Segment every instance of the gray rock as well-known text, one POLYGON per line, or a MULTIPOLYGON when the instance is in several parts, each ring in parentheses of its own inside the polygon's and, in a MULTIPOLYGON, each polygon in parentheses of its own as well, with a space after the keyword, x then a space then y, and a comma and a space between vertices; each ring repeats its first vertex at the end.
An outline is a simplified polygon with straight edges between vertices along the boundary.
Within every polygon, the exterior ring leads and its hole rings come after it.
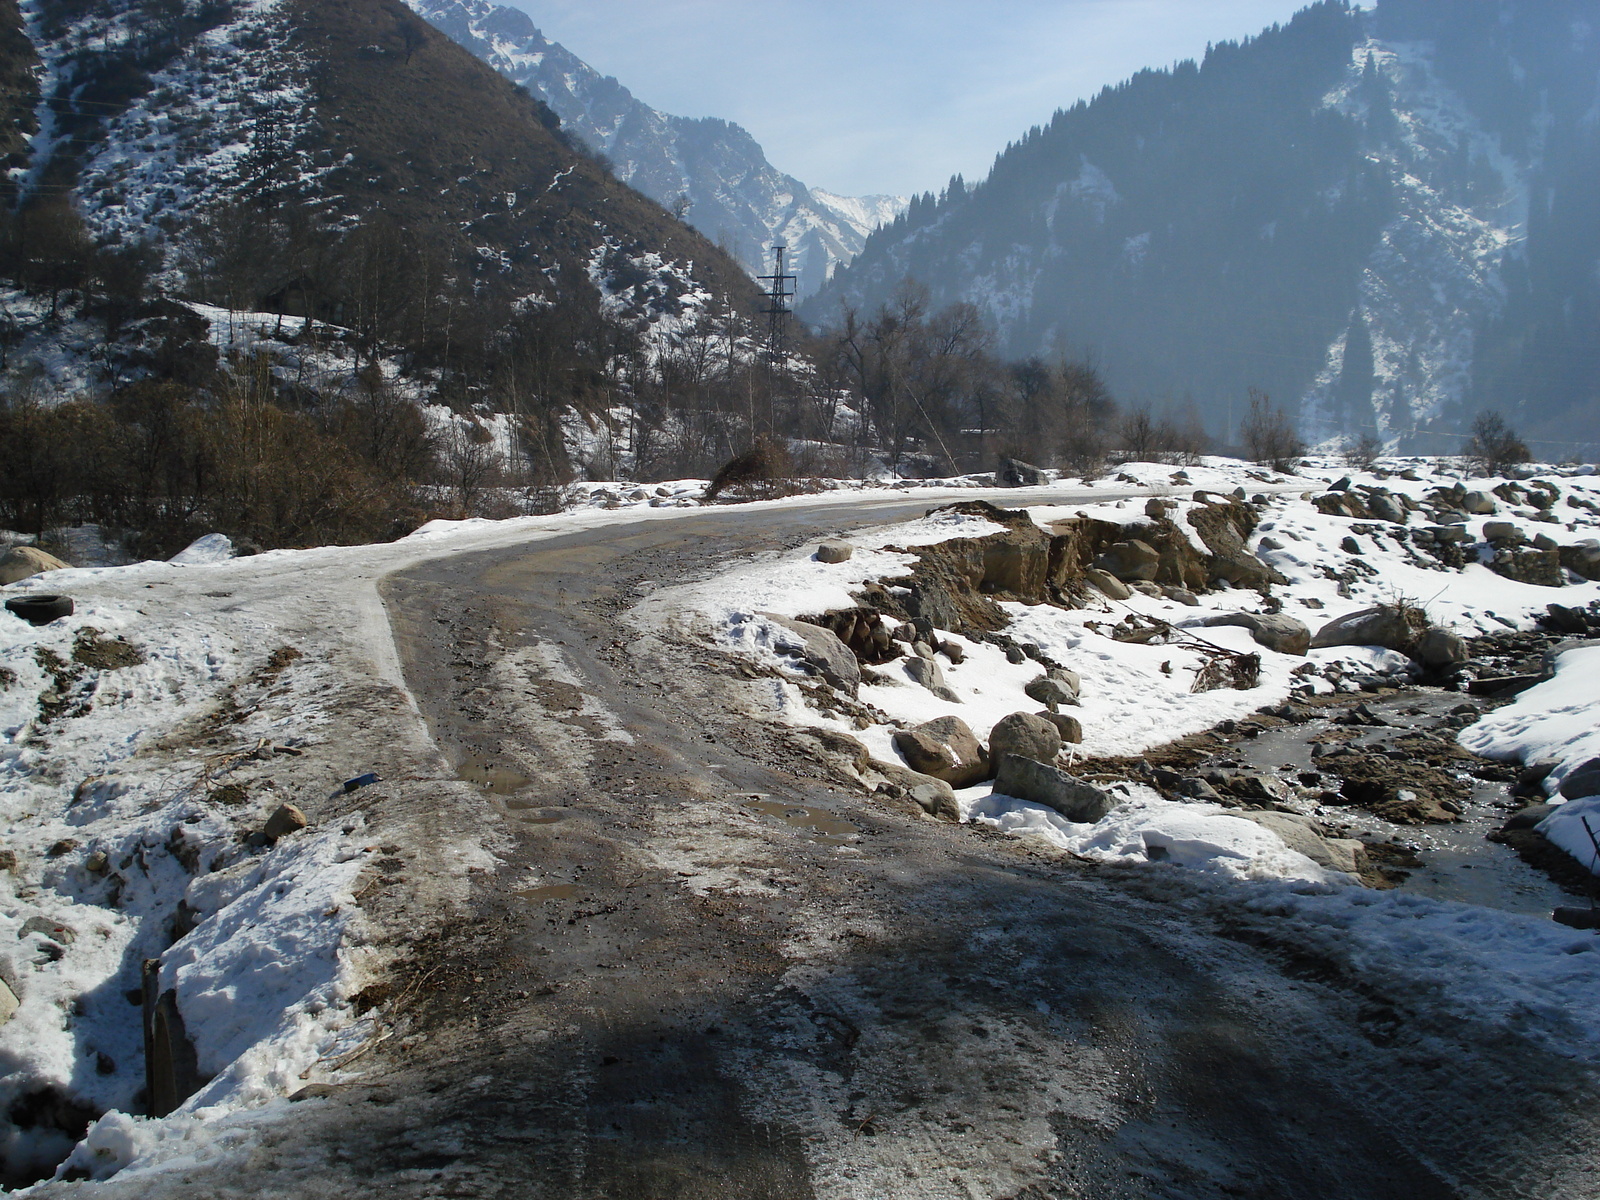
POLYGON ((269 817, 262 831, 267 838, 278 839, 306 828, 309 822, 303 811, 293 804, 281 804, 269 817))
POLYGON ((962 703, 961 699, 946 683, 942 670, 936 661, 929 658, 913 657, 906 660, 906 672, 913 681, 926 689, 942 700, 951 703, 962 703))
POLYGON ((999 460, 996 476, 996 484, 1001 487, 1026 487, 1041 486, 1047 483, 1047 475, 1043 470, 1025 462, 1002 456, 999 460))
POLYGON ((1199 607, 1200 602, 1193 592, 1181 587, 1171 586, 1164 586, 1161 593, 1168 599, 1180 604, 1191 607, 1199 607))
POLYGON ((1590 539, 1582 543, 1560 548, 1558 554, 1562 566, 1588 580, 1600 580, 1600 542, 1590 539))
POLYGON ((1053 762, 1061 748, 1062 738, 1053 721, 1028 713, 1018 712, 1006 716, 994 725, 989 737, 989 755, 991 760, 998 760, 1002 755, 1011 754, 1046 763, 1053 762))
POLYGON ((1471 540, 1471 536, 1464 525, 1454 524, 1428 526, 1426 532, 1430 532, 1435 542, 1450 543, 1464 543, 1471 540))
POLYGON ((11 988, 4 980, 0 978, 0 1025, 6 1023, 16 1012, 20 1006, 20 1001, 11 988))
POLYGON ((820 626, 769 613, 760 614, 781 631, 774 639, 774 648, 780 653, 792 655, 805 662, 831 686, 853 697, 857 695, 860 681, 860 665, 853 652, 830 630, 820 626))
POLYGON ((1063 683, 1044 675, 1028 683, 1024 689, 1025 695, 1053 711, 1064 705, 1072 706, 1078 703, 1076 694, 1063 683))
POLYGON ((1345 614, 1322 626, 1311 640, 1310 648, 1322 648, 1347 645, 1362 645, 1379 646, 1408 653, 1420 631, 1414 628, 1400 609, 1390 605, 1381 605, 1345 614))
POLYGON ((1498 510, 1498 506, 1493 496, 1483 491, 1469 491, 1463 494, 1456 503, 1461 511, 1471 515, 1494 515, 1498 510))
POLYGON ((1044 805, 1075 823, 1091 824, 1100 820, 1115 807, 1115 802, 1107 793, 1055 767, 1013 754, 1006 754, 999 761, 999 770, 994 786, 995 793, 1044 805))
POLYGON ((1348 845, 1334 846, 1323 834, 1317 823, 1310 818, 1296 814, 1277 812, 1240 812, 1235 814, 1238 818, 1251 821, 1277 835, 1289 849, 1299 852, 1324 868, 1353 874, 1359 871, 1354 850, 1348 845))
POLYGON ((1111 574, 1125 583, 1136 581, 1153 581, 1156 577, 1160 563, 1160 555, 1152 546, 1140 540, 1134 539, 1111 545, 1095 562, 1094 566, 1111 574))
POLYGON ((1367 496, 1366 505, 1373 518, 1396 524, 1407 524, 1407 512, 1393 496, 1387 493, 1374 493, 1367 496))
POLYGON ((41 934, 64 946, 72 944, 77 936, 75 929, 65 924, 41 916, 35 915, 23 922, 18 934, 19 939, 35 934, 41 934))
POLYGON ((1161 520, 1166 518, 1172 507, 1171 503, 1156 497, 1148 499, 1145 508, 1145 515, 1152 520, 1161 520))
POLYGON ((847 561, 852 557, 854 548, 852 544, 837 540, 831 540, 821 543, 818 547, 815 554, 817 561, 824 563, 841 563, 847 561))
POLYGON ((965 651, 959 644, 949 640, 939 642, 937 649, 952 665, 958 665, 964 662, 966 658, 965 651))
POLYGON ((1045 673, 1046 677, 1063 685, 1075 698, 1081 695, 1081 678, 1077 672, 1069 668, 1063 667, 1049 667, 1045 673))
POLYGON ((1340 547, 1345 553, 1352 555, 1362 555, 1364 552, 1363 548, 1358 540, 1352 536, 1346 536, 1341 540, 1340 547))
POLYGON ((991 775, 990 757, 971 729, 958 717, 946 716, 894 734, 893 743, 911 769, 958 787, 973 786, 991 775))
POLYGON ((1083 740, 1083 731, 1081 723, 1078 718, 1067 714, 1055 713, 1046 711, 1035 715, 1051 722, 1055 727, 1063 744, 1081 744, 1083 740))
POLYGON ((1277 538, 1269 535, 1261 537, 1258 543, 1258 549, 1266 551, 1280 551, 1284 549, 1284 543, 1277 538))
POLYGON ((1591 759, 1570 771, 1562 779, 1559 786, 1559 794, 1568 799, 1577 799, 1600 795, 1600 759, 1591 759))
POLYGON ((1109 572, 1097 567, 1085 568, 1084 575, 1087 582, 1109 598, 1115 600, 1127 600, 1132 594, 1131 589, 1109 572))
MULTIPOLYGON (((1273 776, 1251 771, 1228 774, 1220 783, 1228 793, 1242 799, 1267 803, 1283 803, 1291 798, 1291 790, 1285 782, 1273 776)), ((1211 780, 1214 784, 1219 780, 1211 780)))
POLYGON ((1522 809, 1512 815, 1501 828, 1502 832, 1534 829, 1561 806, 1548 803, 1536 803, 1522 809))
POLYGON ((907 791, 908 796, 918 804, 925 812, 939 820, 951 823, 959 823, 961 819, 959 804, 950 785, 937 779, 910 787, 907 791))
POLYGON ((1560 544, 1547 534, 1539 533, 1533 539, 1532 544, 1537 549, 1548 551, 1557 551, 1559 555, 1560 544))
POLYGON ((1287 655, 1305 656, 1311 642, 1311 632, 1305 624, 1285 614, 1263 614, 1243 612, 1216 615, 1188 623, 1192 627, 1241 627, 1247 629, 1256 643, 1270 650, 1287 655))
POLYGON ((1427 629, 1417 641, 1413 654, 1416 659, 1429 667, 1440 668, 1465 662, 1469 656, 1469 651, 1464 639, 1452 631, 1439 626, 1434 626, 1427 629))
POLYGON ((1486 541, 1497 544, 1518 545, 1526 544, 1527 537, 1516 524, 1506 521, 1487 521, 1484 526, 1483 533, 1486 541))
POLYGON ((946 782, 910 769, 900 764, 872 760, 869 768, 888 783, 913 799, 924 811, 941 820, 960 822, 959 806, 951 786, 946 782))

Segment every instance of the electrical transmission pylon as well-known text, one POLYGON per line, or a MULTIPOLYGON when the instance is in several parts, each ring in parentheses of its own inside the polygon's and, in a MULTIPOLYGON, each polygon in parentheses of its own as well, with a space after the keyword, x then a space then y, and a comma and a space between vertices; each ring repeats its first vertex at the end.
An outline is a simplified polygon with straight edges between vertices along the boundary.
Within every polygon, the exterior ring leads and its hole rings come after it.
POLYGON ((781 244, 773 247, 775 266, 773 274, 757 277, 770 285, 762 311, 769 318, 765 353, 769 368, 776 369, 781 367, 786 357, 787 319, 790 313, 788 302, 795 294, 796 276, 784 273, 784 258, 787 248, 781 244))

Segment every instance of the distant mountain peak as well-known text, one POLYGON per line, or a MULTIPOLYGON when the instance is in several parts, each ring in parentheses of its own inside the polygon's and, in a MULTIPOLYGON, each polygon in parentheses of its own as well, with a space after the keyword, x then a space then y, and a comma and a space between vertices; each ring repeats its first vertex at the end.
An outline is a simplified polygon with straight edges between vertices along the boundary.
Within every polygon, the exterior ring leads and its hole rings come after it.
POLYGON ((845 197, 815 189, 771 166, 757 140, 739 125, 719 118, 687 118, 665 114, 644 104, 614 78, 599 73, 561 45, 548 39, 525 13, 483 0, 406 0, 417 13, 507 77, 531 90, 559 115, 565 128, 609 161, 619 177, 668 208, 732 253, 753 276, 771 268, 770 247, 785 243, 801 296, 817 291, 838 266, 853 259, 872 230, 905 209, 905 198, 893 196, 845 197))

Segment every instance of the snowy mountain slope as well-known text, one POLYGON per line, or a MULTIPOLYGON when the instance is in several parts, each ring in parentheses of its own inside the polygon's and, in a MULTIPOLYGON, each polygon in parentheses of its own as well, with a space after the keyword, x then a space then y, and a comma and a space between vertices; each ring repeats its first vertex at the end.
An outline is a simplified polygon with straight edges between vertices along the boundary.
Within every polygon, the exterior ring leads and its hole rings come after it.
MULTIPOLYGON (((237 241, 255 224, 311 219, 346 232, 368 226, 378 213, 414 240, 413 248, 458 264, 484 286, 526 297, 586 286, 590 251, 606 242, 658 252, 717 293, 747 300, 754 294, 742 272, 709 242, 612 177, 561 137, 555 115, 392 0, 358 0, 333 6, 305 0, 257 0, 173 13, 153 0, 117 0, 88 8, 52 0, 24 0, 24 31, 39 61, 37 119, 10 177, 27 201, 72 195, 92 235, 111 243, 152 242, 171 268, 194 256, 196 228, 230 210, 238 214, 223 232, 237 241)), ((282 287, 303 265, 260 263, 255 288, 282 287)))
POLYGON ((1009 354, 1091 354, 1121 397, 1164 404, 1192 395, 1215 433, 1230 435, 1248 387, 1260 387, 1298 411, 1313 440, 1371 432, 1419 451, 1454 452, 1463 426, 1482 408, 1501 408, 1551 456, 1592 453, 1600 352, 1591 333, 1600 314, 1600 223, 1593 204, 1600 168, 1600 3, 1565 0, 1540 6, 1385 0, 1373 11, 1325 0, 1257 38, 1213 47, 1202 63, 1143 73, 1033 130, 1004 152, 987 181, 914 201, 905 217, 878 233, 805 311, 820 321, 841 302, 877 306, 908 275, 928 283, 938 303, 970 299, 988 314, 1009 354))
POLYGON ((522 12, 480 0, 407 0, 419 14, 512 80, 530 89, 560 115, 565 127, 611 161, 619 177, 662 204, 682 212, 688 222, 733 253, 753 275, 771 269, 770 247, 777 242, 788 244, 801 295, 815 291, 838 264, 851 260, 875 226, 892 218, 905 206, 903 198, 890 196, 842 197, 807 186, 770 166, 758 143, 740 126, 716 119, 691 119, 664 114, 642 103, 615 79, 601 75, 562 46, 547 39, 522 12))

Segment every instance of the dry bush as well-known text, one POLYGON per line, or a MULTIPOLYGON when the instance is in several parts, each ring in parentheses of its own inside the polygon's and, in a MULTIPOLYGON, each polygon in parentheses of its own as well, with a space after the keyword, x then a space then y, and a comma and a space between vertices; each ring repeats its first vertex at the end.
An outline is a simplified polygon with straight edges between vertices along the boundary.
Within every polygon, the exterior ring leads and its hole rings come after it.
POLYGON ((719 469, 707 489, 704 498, 709 502, 721 499, 744 501, 773 498, 794 493, 797 489, 794 482, 795 468, 786 446, 778 440, 764 436, 757 439, 751 449, 733 458, 719 469))

